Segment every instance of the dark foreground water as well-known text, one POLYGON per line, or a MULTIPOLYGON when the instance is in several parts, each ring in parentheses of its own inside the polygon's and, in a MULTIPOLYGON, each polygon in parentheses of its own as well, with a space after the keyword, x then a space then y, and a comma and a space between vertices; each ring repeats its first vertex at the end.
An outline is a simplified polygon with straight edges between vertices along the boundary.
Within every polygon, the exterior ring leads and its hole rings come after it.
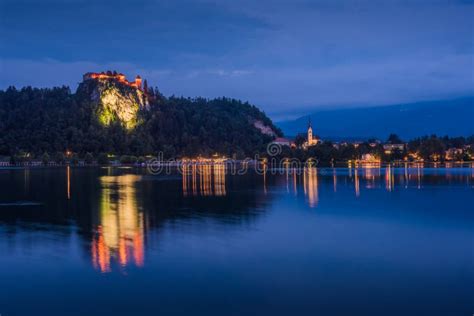
POLYGON ((368 315, 473 315, 474 304, 474 168, 375 168, 345 169, 317 168, 298 174, 232 176, 224 172, 223 167, 213 166, 183 177, 178 174, 154 176, 137 169, 83 168, 0 170, 0 312, 1 316, 20 315, 368 315))

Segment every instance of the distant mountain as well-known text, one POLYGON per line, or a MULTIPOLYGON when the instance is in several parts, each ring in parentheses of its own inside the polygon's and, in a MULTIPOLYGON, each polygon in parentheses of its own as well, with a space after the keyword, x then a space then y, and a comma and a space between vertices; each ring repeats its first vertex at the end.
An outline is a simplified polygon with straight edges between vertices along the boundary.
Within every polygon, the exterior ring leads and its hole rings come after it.
POLYGON ((363 139, 374 137, 385 140, 390 133, 395 133, 405 139, 431 134, 457 136, 468 136, 474 134, 474 96, 451 100, 430 101, 387 106, 319 111, 292 121, 277 122, 276 125, 283 131, 286 136, 293 136, 306 130, 308 120, 310 116, 314 132, 323 138, 336 140, 343 139, 363 139))

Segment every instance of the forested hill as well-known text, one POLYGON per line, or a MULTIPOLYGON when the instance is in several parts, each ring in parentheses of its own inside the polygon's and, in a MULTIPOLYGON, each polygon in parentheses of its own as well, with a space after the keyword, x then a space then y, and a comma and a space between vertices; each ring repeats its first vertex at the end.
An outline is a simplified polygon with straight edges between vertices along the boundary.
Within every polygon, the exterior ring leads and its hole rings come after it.
POLYGON ((164 97, 155 89, 150 89, 147 97, 137 89, 107 81, 90 80, 79 85, 77 93, 72 93, 68 87, 61 87, 42 89, 28 87, 18 90, 12 87, 0 92, 0 155, 12 155, 22 151, 37 156, 46 152, 51 153, 71 151, 80 155, 87 153, 103 153, 145 155, 155 155, 162 150, 167 158, 198 155, 209 156, 216 153, 223 155, 243 157, 265 149, 266 144, 281 133, 264 113, 254 106, 234 99, 222 98, 211 100, 202 98, 164 97))

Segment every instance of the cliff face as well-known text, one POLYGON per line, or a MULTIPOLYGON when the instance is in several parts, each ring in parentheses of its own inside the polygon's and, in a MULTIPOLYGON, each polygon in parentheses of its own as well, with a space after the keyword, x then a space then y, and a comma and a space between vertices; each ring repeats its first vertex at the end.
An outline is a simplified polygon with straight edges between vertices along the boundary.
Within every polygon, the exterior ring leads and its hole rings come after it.
POLYGON ((140 122, 139 111, 149 107, 147 98, 141 90, 116 81, 110 80, 93 79, 83 81, 78 88, 78 93, 89 98, 93 105, 93 109, 99 122, 104 126, 108 126, 116 122, 120 122, 126 129, 130 130, 136 127, 140 122))
POLYGON ((274 126, 269 126, 273 124, 270 124, 266 125, 265 123, 260 120, 255 120, 251 118, 250 117, 250 122, 253 122, 253 126, 259 130, 262 134, 272 137, 276 137, 278 134, 278 132, 274 126))

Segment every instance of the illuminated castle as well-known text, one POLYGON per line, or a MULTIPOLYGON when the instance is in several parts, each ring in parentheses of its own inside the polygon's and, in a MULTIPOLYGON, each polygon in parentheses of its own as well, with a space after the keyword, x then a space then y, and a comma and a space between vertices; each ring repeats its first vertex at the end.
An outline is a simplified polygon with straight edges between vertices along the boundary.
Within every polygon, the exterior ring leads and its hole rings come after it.
POLYGON ((129 86, 132 87, 142 90, 142 80, 140 76, 138 75, 136 76, 135 80, 130 82, 126 78, 124 74, 110 71, 98 73, 89 72, 83 75, 83 81, 96 79, 101 80, 111 80, 116 81, 129 86))

